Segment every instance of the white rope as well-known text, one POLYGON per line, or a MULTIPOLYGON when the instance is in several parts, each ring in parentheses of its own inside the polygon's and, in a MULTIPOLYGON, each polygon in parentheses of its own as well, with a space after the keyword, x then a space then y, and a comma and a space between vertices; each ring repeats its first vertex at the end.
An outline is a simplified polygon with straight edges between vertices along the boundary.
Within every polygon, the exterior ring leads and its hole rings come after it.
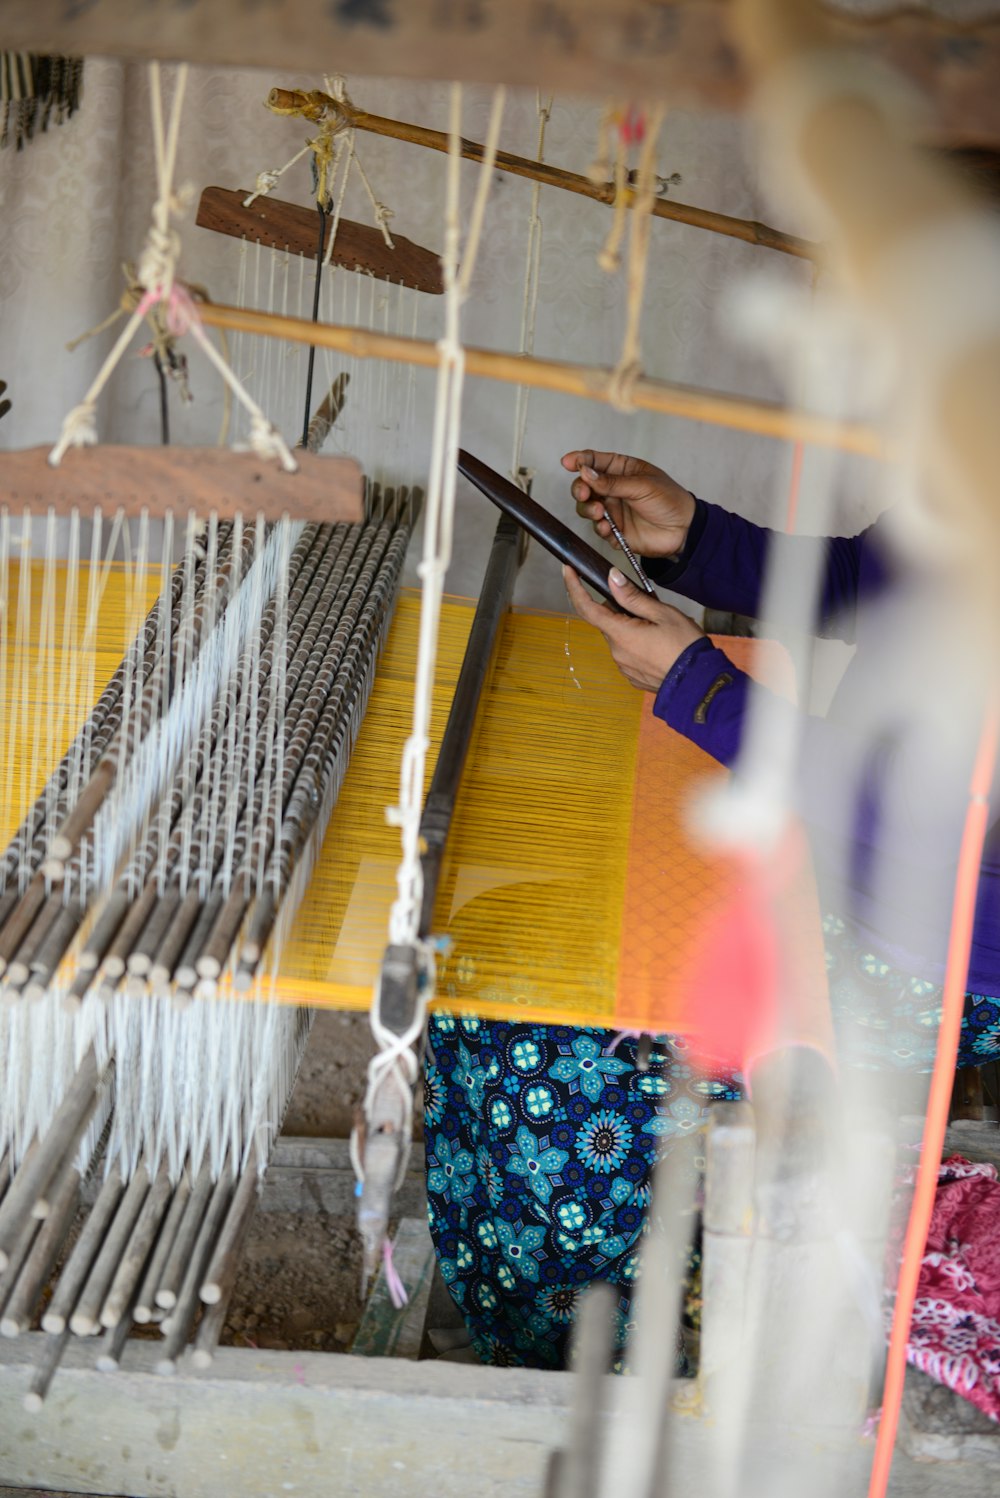
POLYGON ((243 200, 243 206, 248 209, 258 197, 265 196, 271 193, 282 175, 313 149, 313 141, 307 141, 305 145, 288 160, 281 168, 265 170, 257 174, 254 191, 243 200))
MULTIPOLYGON (((528 229, 520 331, 520 353, 528 356, 533 351, 536 331, 542 237, 542 225, 539 212, 541 182, 536 180, 532 190, 528 229)), ((512 480, 528 490, 533 474, 523 468, 523 452, 530 399, 530 387, 521 384, 517 386, 511 471, 512 480)), ((546 129, 551 116, 552 99, 543 107, 540 92, 536 96, 538 130, 536 160, 543 161, 546 129)))
POLYGON ((96 402, 134 334, 152 307, 164 304, 166 333, 175 338, 189 332, 250 416, 249 447, 264 460, 278 459, 287 472, 296 472, 297 465, 283 439, 205 334, 189 291, 176 281, 176 267, 181 243, 170 219, 185 208, 191 197, 187 188, 175 194, 173 185, 188 65, 180 65, 166 131, 164 127, 159 63, 150 64, 150 98, 157 186, 151 224, 135 276, 143 294, 81 403, 70 410, 64 420, 60 436, 48 459, 56 467, 69 446, 95 445, 97 440, 95 421, 96 402))
POLYGON ((188 71, 186 63, 179 66, 168 129, 164 136, 159 64, 150 65, 150 93, 157 180, 157 196, 153 207, 152 220, 136 275, 146 294, 139 303, 81 402, 65 416, 59 439, 49 456, 50 465, 57 466, 69 446, 95 445, 97 440, 95 417, 97 400, 153 302, 164 299, 172 291, 179 240, 170 226, 171 213, 177 211, 179 203, 172 190, 181 115, 188 71))
MULTIPOLYGON (((417 571, 421 580, 421 607, 411 729, 402 755, 399 804, 387 810, 387 820, 400 828, 402 852, 397 874, 397 895, 389 917, 389 939, 392 944, 413 947, 417 952, 418 988, 414 1017, 404 1034, 398 1034, 381 1022, 379 985, 372 999, 371 1027, 378 1049, 369 1066, 364 1109, 369 1118, 376 1095, 386 1085, 397 1087, 403 1124, 400 1171, 405 1171, 412 1129, 412 1088, 420 1068, 416 1052, 423 1030, 427 1004, 434 991, 435 968, 433 944, 420 939, 419 926, 423 887, 419 834, 444 578, 451 558, 457 457, 465 358, 461 338, 461 310, 471 283, 497 149, 506 91, 495 91, 484 154, 470 219, 464 258, 460 271, 461 222, 460 183, 462 88, 455 83, 451 95, 443 268, 446 331, 438 343, 438 374, 432 448, 426 503, 422 558, 417 571)), ((352 1157, 359 1180, 364 1176, 357 1139, 352 1143, 352 1157)))

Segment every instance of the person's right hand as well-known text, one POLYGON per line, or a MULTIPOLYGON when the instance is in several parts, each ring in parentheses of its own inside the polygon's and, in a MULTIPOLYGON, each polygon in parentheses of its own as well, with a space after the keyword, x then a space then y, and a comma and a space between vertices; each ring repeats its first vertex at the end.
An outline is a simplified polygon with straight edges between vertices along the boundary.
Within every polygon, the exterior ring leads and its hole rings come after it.
POLYGON ((578 514, 592 522, 598 534, 606 540, 613 535, 604 513, 605 509, 624 536, 629 546, 642 557, 671 557, 682 551, 695 508, 694 497, 662 470, 641 459, 616 453, 580 450, 566 453, 561 460, 563 467, 578 474, 571 487, 578 514))

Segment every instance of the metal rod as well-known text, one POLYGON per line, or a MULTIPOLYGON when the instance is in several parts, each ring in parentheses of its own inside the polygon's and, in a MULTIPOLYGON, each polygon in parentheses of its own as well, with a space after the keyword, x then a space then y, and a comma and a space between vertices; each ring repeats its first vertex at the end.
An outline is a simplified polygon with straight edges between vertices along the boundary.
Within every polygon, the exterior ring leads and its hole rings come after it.
MULTIPOLYGON (((317 211, 319 223, 319 239, 316 255, 316 264, 312 313, 312 323, 318 322, 320 301, 321 282, 326 233, 326 213, 323 205, 317 204, 317 211)), ((311 403, 315 356, 315 346, 311 346, 308 358, 304 404, 303 431, 301 446, 306 449, 309 445, 311 403)))

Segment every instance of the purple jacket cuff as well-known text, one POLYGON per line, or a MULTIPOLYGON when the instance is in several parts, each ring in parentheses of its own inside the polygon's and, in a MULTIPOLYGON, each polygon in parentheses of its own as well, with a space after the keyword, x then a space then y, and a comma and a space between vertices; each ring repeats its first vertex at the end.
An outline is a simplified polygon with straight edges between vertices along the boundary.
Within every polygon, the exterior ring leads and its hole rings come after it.
POLYGON ((739 751, 750 678, 732 663, 723 651, 704 638, 696 641, 682 652, 661 685, 653 705, 653 713, 670 727, 690 740, 725 766, 731 766, 739 751))

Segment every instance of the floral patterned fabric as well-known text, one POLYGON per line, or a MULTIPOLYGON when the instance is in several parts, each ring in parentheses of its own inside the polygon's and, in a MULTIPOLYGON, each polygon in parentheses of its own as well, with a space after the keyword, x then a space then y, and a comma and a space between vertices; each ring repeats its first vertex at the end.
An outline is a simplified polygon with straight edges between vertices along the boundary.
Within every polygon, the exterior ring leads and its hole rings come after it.
POLYGON ((1000 1421, 1000 1186, 994 1166, 971 1163, 957 1156, 942 1163, 925 1256, 922 1263, 907 1350, 908 1362, 968 1400, 995 1421, 1000 1421))
POLYGON ((682 1043, 657 1044, 645 1073, 636 1066, 636 1041, 626 1038, 611 1052, 611 1032, 558 1026, 514 1025, 438 1013, 431 1018, 425 1078, 425 1128, 429 1219, 443 1277, 465 1317, 477 1355, 487 1364, 562 1367, 578 1295, 592 1280, 601 1279, 617 1287, 617 1342, 624 1346, 652 1168, 664 1142, 696 1130, 712 1100, 740 1097, 734 1078, 699 1076, 686 1059, 682 1043))
MULTIPOLYGON (((860 1069, 927 1072, 933 1068, 942 1003, 942 985, 911 976, 871 952, 853 937, 841 918, 826 916, 823 925, 831 1009, 840 1059, 860 1069)), ((966 996, 957 1062, 958 1067, 978 1066, 1000 1059, 1000 1000, 971 993, 966 996)))
MULTIPOLYGON (((711 1102, 741 1097, 739 1077, 697 1073, 681 1040, 658 1040, 646 1073, 636 1067, 636 1040, 625 1038, 614 1049, 611 1031, 502 1023, 438 1013, 431 1018, 424 1083, 429 1222, 443 1276, 466 1321, 478 1356, 490 1364, 562 1367, 578 1296, 591 1280, 606 1280, 618 1289, 618 1345, 624 1346, 652 1167, 664 1147, 702 1125, 711 1102)), ((901 972, 857 943, 841 919, 826 917, 824 929, 833 1018, 842 1060, 868 1069, 930 1071, 941 1012, 941 987, 901 972)), ((966 998, 958 1065, 976 1065, 1000 1058, 1000 1001, 970 993, 966 998)))

